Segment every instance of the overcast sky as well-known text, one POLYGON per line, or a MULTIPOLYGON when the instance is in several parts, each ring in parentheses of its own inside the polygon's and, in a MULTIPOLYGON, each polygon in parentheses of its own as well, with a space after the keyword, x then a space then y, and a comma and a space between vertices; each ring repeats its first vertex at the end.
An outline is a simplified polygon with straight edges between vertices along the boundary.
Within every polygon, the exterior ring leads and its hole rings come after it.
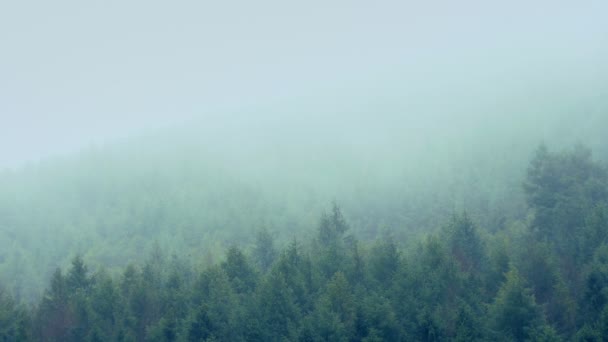
POLYGON ((442 94, 460 86, 475 88, 484 94, 526 87, 525 82, 538 85, 572 84, 582 92, 606 85, 608 53, 608 1, 522 1, 230 1, 23 1, 0 1, 0 167, 13 167, 24 162, 80 149, 94 143, 101 143, 211 114, 242 112, 257 106, 296 106, 307 101, 344 102, 352 101, 352 106, 368 102, 387 93, 399 98, 400 93, 421 88, 431 101, 441 101, 442 94))

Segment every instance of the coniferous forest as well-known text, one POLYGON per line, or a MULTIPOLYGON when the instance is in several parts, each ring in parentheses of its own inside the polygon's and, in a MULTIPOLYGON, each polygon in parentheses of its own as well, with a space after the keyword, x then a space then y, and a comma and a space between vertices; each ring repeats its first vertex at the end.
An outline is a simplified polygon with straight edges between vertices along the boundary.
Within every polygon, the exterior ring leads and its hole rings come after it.
POLYGON ((403 241, 397 230, 385 229, 375 239, 362 239, 336 201, 318 213, 309 235, 277 240, 276 233, 264 226, 252 232, 248 243, 230 242, 217 260, 208 256, 208 251, 194 256, 168 252, 157 239, 140 260, 112 269, 100 262, 87 263, 94 255, 73 254, 66 266, 54 269, 39 297, 17 299, 5 286, 0 294, 0 336, 3 341, 448 341, 602 341, 608 332, 608 170, 603 163, 594 159, 591 150, 579 144, 556 152, 543 144, 536 148, 526 166, 519 186, 526 208, 524 216, 514 218, 502 216, 492 227, 482 225, 472 210, 453 210, 435 230, 411 237, 412 241, 403 241))
POLYGON ((495 341, 499 342, 608 341, 608 0, 406 1, 308 0, 304 1, 0 0, 0 342, 167 342, 171 341, 244 342, 495 341))

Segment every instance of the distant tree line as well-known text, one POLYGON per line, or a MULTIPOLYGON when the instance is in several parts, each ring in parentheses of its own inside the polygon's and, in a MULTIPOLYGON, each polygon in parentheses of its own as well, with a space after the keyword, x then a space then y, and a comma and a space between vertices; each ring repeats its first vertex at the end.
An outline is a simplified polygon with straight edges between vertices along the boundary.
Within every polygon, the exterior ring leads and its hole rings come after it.
POLYGON ((608 173, 605 166, 593 160, 589 150, 581 146, 562 152, 552 152, 540 145, 531 161, 523 187, 529 210, 529 217, 496 231, 479 227, 467 212, 456 213, 439 231, 410 244, 413 248, 403 249, 390 233, 370 243, 362 243, 350 232, 348 222, 337 205, 320 217, 316 236, 308 241, 295 240, 280 249, 267 229, 259 231, 252 249, 247 253, 237 247, 229 248, 223 261, 212 266, 194 267, 191 260, 165 256, 160 248, 154 250, 146 263, 126 267, 120 276, 112 276, 102 269, 92 273, 78 255, 66 271, 56 270, 42 298, 30 308, 15 302, 7 292, 0 292, 0 341, 399 341, 604 341, 608 336, 608 173))

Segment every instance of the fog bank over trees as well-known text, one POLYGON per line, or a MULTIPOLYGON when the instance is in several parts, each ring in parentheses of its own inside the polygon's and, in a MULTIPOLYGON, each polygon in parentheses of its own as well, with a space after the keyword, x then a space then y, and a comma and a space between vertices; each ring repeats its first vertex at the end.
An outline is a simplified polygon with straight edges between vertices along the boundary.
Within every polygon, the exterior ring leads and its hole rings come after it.
POLYGON ((470 0, 448 3, 405 1, 210 2, 94 1, 0 2, 0 340, 87 341, 600 341, 608 330, 608 51, 608 2, 602 0, 485 2, 470 0))

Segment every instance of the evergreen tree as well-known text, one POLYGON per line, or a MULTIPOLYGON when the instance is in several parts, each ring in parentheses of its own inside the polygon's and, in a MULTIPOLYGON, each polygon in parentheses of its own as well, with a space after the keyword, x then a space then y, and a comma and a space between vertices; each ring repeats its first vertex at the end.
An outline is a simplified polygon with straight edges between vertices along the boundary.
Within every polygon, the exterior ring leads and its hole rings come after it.
POLYGON ((577 235, 585 225, 585 219, 595 206, 608 200, 608 172, 604 167, 592 160, 591 151, 579 144, 571 151, 558 154, 549 152, 545 145, 541 145, 530 163, 524 187, 527 203, 534 211, 534 219, 531 225, 532 229, 542 237, 554 242, 562 253, 568 252, 570 257, 576 257, 574 253, 576 245, 570 243, 577 240, 577 235))
POLYGON ((53 341, 65 341, 69 340, 69 329, 73 326, 75 318, 73 313, 69 305, 68 297, 69 293, 66 281, 59 267, 54 273, 51 279, 51 286, 46 292, 38 310, 35 324, 37 328, 36 336, 38 340, 53 341))
POLYGON ((186 335, 188 341, 207 341, 213 338, 213 332, 215 329, 213 323, 208 314, 208 309, 206 305, 200 305, 194 312, 189 320, 187 324, 187 328, 186 335))
POLYGON ((122 308, 118 290, 112 278, 104 270, 95 274, 95 285, 92 290, 90 295, 91 321, 92 326, 91 331, 92 335, 91 339, 95 339, 103 341, 116 339, 116 333, 122 308))
POLYGON ((70 269, 66 277, 66 284, 69 291, 73 293, 79 291, 87 291, 89 287, 90 280, 88 276, 88 269, 80 255, 76 255, 72 260, 70 269))
POLYGON ((254 257, 259 268, 263 272, 268 271, 275 260, 276 256, 276 250, 274 244, 274 240, 272 236, 266 228, 262 228, 256 235, 255 245, 253 253, 254 257))
POLYGON ((298 306, 293 291, 285 281, 285 276, 278 271, 273 270, 268 276, 265 283, 260 288, 258 296, 259 318, 264 328, 263 335, 263 340, 268 341, 294 340, 297 336, 298 330, 298 325, 301 315, 301 310, 298 306))
POLYGON ((369 262, 370 272, 372 276, 382 287, 389 288, 392 284, 394 278, 399 268, 401 260, 400 259, 400 255, 398 249, 392 236, 388 235, 374 245, 370 253, 369 262))
POLYGON ((454 215, 446 230, 447 239, 451 255, 457 262, 461 271, 468 274, 481 272, 485 266, 486 260, 485 246, 481 238, 478 233, 478 229, 466 212, 459 215, 454 215))
POLYGON ((345 272, 347 265, 347 250, 344 239, 344 234, 349 228, 337 204, 333 203, 331 214, 323 214, 319 225, 317 241, 318 243, 318 250, 315 252, 322 275, 327 279, 331 278, 336 272, 340 271, 345 272))
POLYGON ((30 324, 28 315, 24 308, 20 306, 0 287, 0 341, 26 341, 30 340, 30 324))
POLYGON ((228 249, 226 260, 221 265, 223 269, 233 285, 236 292, 239 293, 254 291, 257 281, 257 276, 254 269, 249 264, 244 254, 238 248, 234 246, 228 249))
POLYGON ((544 317, 540 306, 538 306, 530 289, 526 287, 523 279, 519 274, 516 268, 513 268, 507 273, 505 282, 499 291, 497 296, 491 306, 490 311, 491 320, 494 331, 498 333, 497 338, 504 339, 512 338, 516 341, 525 341, 533 336, 533 332, 544 325, 544 317))
POLYGON ((332 205, 332 209, 330 214, 323 213, 319 226, 318 237, 319 242, 324 246, 329 246, 335 244, 339 242, 343 235, 349 228, 344 218, 340 208, 335 201, 332 205))

